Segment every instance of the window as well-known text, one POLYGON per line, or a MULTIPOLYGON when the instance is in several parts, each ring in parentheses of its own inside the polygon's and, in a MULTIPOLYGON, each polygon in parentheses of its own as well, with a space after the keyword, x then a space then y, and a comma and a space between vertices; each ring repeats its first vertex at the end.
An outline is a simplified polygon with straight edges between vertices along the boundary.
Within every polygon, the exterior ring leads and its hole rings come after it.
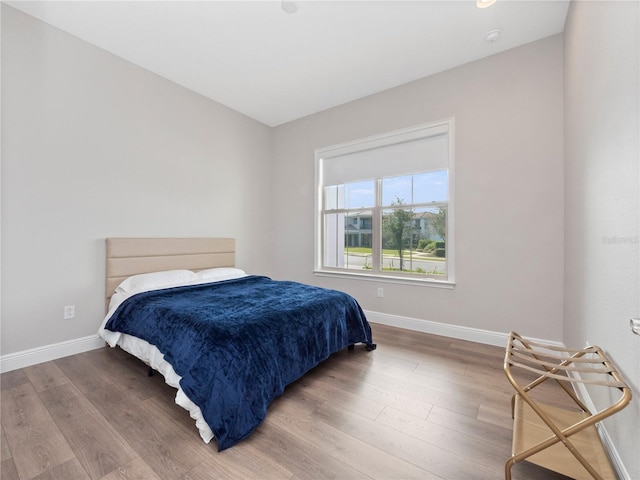
POLYGON ((316 231, 316 271, 320 273, 362 275, 391 279, 444 282, 453 283, 453 210, 452 193, 453 177, 451 152, 453 120, 429 124, 316 151, 317 190, 316 231))

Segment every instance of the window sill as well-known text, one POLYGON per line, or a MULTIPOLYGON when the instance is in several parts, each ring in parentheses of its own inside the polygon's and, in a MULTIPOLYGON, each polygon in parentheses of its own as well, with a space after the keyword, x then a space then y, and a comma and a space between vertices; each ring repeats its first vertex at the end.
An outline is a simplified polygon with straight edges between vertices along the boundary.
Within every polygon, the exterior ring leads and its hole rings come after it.
POLYGON ((397 276, 377 275, 373 274, 324 270, 314 270, 313 273, 317 276, 354 279, 368 281, 388 283, 412 285, 436 288, 452 289, 455 287, 455 283, 451 281, 446 281, 429 278, 413 278, 397 276))

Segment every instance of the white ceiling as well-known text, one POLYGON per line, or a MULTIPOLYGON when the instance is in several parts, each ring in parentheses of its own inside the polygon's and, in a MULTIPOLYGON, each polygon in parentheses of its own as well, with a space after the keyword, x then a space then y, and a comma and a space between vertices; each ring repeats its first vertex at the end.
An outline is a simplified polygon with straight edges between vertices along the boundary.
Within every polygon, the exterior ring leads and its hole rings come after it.
POLYGON ((274 126, 539 39, 562 32, 569 0, 499 0, 490 8, 478 9, 474 0, 449 0, 445 1, 297 1, 298 11, 292 14, 284 12, 279 1, 8 1, 12 6, 93 44, 270 126, 274 126), (484 36, 495 28, 503 32, 496 43, 487 43, 484 36))

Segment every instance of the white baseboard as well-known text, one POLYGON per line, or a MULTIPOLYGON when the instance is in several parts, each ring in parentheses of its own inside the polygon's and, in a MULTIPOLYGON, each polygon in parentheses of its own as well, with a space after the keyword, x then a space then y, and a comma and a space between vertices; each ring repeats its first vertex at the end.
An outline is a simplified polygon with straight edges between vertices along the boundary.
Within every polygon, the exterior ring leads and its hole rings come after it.
MULTIPOLYGON (((631 478, 603 422, 597 422, 596 427, 597 431, 606 452, 616 473, 618 478, 622 480, 631 480, 631 478)), ((583 383, 573 382, 574 390, 578 397, 591 412, 595 412, 598 410, 590 396, 586 387, 583 383)), ((568 372, 573 377, 579 379, 580 375, 576 372, 568 372)))
MULTIPOLYGON (((371 311, 365 311, 367 319, 371 322, 437 335, 491 345, 505 347, 508 337, 508 333, 497 332, 469 327, 454 325, 371 311)), ((101 338, 95 335, 85 337, 0 356, 0 372, 6 372, 102 347, 105 343, 101 338)), ((557 345, 562 345, 552 341, 530 338, 530 339, 557 345)))
POLYGON ((104 340, 95 335, 85 337, 18 352, 1 356, 0 359, 0 372, 3 373, 41 363, 99 348, 105 345, 104 340))
MULTIPOLYGON (((446 324, 425 320, 370 311, 365 311, 367 318, 370 322, 412 330, 421 332, 496 346, 506 346, 508 334, 463 326, 446 324)), ((3 373, 71 355, 103 347, 105 344, 103 339, 96 335, 85 337, 5 355, 0 357, 0 372, 3 373)), ((631 480, 629 475, 604 425, 601 422, 598 426, 598 431, 618 477, 624 480, 631 480)), ((577 394, 591 411, 595 411, 595 406, 583 384, 577 383, 577 394)), ((531 340, 541 341, 554 345, 563 346, 562 343, 531 338, 531 340)))
MULTIPOLYGON (((373 323, 377 323, 421 332, 496 346, 506 347, 509 335, 508 333, 497 332, 470 327, 440 323, 422 319, 418 319, 371 311, 365 311, 368 320, 373 323)), ((543 342, 554 345, 561 346, 561 343, 542 339, 527 337, 531 340, 543 342)))
POLYGON ((632 480, 614 444, 603 423, 596 424, 597 429, 605 449, 608 455, 614 469, 619 479, 624 480, 632 480))
MULTIPOLYGON (((495 332, 476 328, 446 324, 425 320, 370 311, 365 311, 367 318, 370 322, 437 335, 491 345, 505 347, 508 339, 508 333, 495 332)), ((600 421, 597 425, 598 432, 614 469, 621 480, 632 480, 624 464, 604 424, 600 421)), ((595 406, 584 384, 574 383, 576 393, 590 411, 596 411, 595 406)), ((526 337, 531 340, 557 346, 564 347, 562 343, 548 340, 526 337)))

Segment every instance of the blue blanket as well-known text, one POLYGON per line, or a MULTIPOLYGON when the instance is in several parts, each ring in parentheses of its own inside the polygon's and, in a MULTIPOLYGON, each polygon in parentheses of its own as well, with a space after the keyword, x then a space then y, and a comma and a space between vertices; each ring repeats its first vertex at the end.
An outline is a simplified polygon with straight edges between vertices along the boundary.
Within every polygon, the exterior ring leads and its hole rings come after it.
POLYGON ((373 348, 370 326, 356 300, 345 293, 293 282, 274 281, 266 277, 251 276, 238 279, 201 285, 180 287, 141 293, 131 297, 121 304, 106 325, 107 329, 132 335, 145 340, 159 349, 181 378, 180 385, 184 392, 201 410, 217 441, 219 450, 225 449, 245 438, 261 423, 272 400, 283 393, 285 387, 335 352, 353 344, 362 342, 373 348))

